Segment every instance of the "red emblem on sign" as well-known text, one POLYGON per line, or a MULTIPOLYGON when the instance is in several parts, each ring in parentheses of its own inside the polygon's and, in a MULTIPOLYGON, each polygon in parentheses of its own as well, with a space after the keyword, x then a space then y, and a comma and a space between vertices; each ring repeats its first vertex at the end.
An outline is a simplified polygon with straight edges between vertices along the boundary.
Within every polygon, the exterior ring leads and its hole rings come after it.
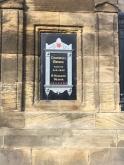
POLYGON ((61 48, 61 43, 57 43, 57 48, 61 48))

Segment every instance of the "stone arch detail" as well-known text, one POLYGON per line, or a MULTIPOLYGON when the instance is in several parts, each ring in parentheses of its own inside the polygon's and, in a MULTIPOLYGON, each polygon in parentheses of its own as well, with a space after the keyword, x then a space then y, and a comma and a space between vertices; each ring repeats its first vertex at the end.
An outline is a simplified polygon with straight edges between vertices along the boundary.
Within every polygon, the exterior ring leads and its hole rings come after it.
POLYGON ((108 2, 104 2, 100 3, 97 3, 95 6, 95 11, 104 12, 113 12, 111 13, 115 12, 118 12, 119 10, 117 6, 108 2))

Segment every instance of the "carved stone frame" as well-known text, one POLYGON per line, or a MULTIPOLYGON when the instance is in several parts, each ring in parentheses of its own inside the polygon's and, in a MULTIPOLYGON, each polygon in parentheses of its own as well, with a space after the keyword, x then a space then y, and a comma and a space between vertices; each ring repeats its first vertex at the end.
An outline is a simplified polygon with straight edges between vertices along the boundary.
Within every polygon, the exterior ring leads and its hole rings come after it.
POLYGON ((82 61, 83 63, 82 58, 83 58, 82 49, 83 45, 82 45, 83 27, 73 27, 61 26, 63 27, 57 26, 50 26, 36 25, 35 28, 34 33, 35 31, 35 42, 34 61, 34 90, 33 97, 34 95, 33 104, 34 108, 36 107, 37 110, 59 110, 78 110, 81 104, 82 104, 83 96, 82 97, 83 89, 83 73, 82 68, 83 70, 82 61), (77 57, 76 55, 77 61, 77 100, 40 100, 40 78, 41 80, 40 73, 40 63, 41 59, 40 52, 40 33, 43 32, 53 32, 58 33, 56 32, 68 34, 71 33, 76 33, 77 37, 77 57))

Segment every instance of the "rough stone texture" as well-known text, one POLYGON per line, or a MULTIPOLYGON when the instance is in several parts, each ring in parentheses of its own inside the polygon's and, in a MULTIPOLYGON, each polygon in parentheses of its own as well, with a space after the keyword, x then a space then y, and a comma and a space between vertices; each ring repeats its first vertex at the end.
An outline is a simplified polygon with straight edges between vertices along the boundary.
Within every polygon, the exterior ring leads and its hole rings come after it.
POLYGON ((0 136, 0 147, 1 149, 4 145, 4 139, 3 141, 4 138, 1 134, 0 136))
POLYGON ((20 110, 21 109, 22 89, 22 63, 23 59, 22 57, 23 49, 22 44, 23 36, 22 38, 23 26, 23 12, 22 12, 17 4, 22 4, 23 1, 19 0, 21 1, 15 1, 14 6, 13 5, 14 10, 11 9, 13 2, 14 1, 8 1, 0 3, 1 8, 5 8, 0 11, 1 16, 0 25, 0 35, 1 33, 0 42, 0 66, 1 70, 0 79, 2 81, 1 86, 1 108, 3 111, 6 110, 12 111, 13 110, 20 110))
POLYGON ((8 0, 0 3, 0 80, 0 164, 3 165, 89 165, 97 165, 101 164, 112 165, 119 165, 124 164, 123 151, 124 153, 124 124, 123 113, 120 113, 119 100, 119 67, 118 24, 117 5, 122 11, 124 4, 123 0, 93 0, 50 0, 26 0, 25 5, 23 0, 8 0), (40 90, 40 82, 39 78, 40 70, 40 59, 39 48, 40 42, 38 32, 48 32, 77 33, 77 101, 40 101, 38 93, 40 90), (26 112, 17 112, 25 109, 26 112))
POLYGON ((3 0, 3 2, 0 2, 0 8, 11 9, 15 8, 20 9, 24 8, 23 7, 24 0, 7 0, 9 1, 3 0), (5 2, 4 3, 4 1, 5 1, 5 2))
POLYGON ((119 7, 120 11, 122 11, 123 13, 124 9, 124 1, 122 0, 118 0, 119 7))
POLYGON ((20 113, 13 112, 15 113, 11 112, 1 112, 0 115, 0 127, 15 128, 24 128, 25 124, 25 121, 24 114, 20 113))
POLYGON ((41 161, 43 165, 49 165, 47 164, 56 165, 61 165, 59 164, 68 165, 77 165, 75 164, 82 165, 88 165, 88 152, 87 150, 83 151, 85 150, 76 149, 78 150, 70 149, 51 149, 43 148, 45 149, 37 150, 33 150, 32 154, 33 156, 33 165, 41 165, 41 161), (75 159, 72 158, 76 157, 75 158, 75 159))
POLYGON ((117 148, 114 148, 110 149, 105 149, 97 150, 97 149, 91 152, 91 160, 90 165, 95 165, 99 164, 104 165, 104 164, 111 165, 123 165, 124 161, 124 159, 123 155, 124 149, 117 148))
POLYGON ((55 129, 64 129, 62 128, 71 129, 89 129, 94 128, 94 120, 95 122, 94 114, 82 113, 52 113, 48 112, 50 113, 29 113, 25 115, 25 127, 29 129, 38 128, 42 129, 43 128, 48 129, 46 128, 55 129))
POLYGON ((107 2, 112 4, 116 4, 117 6, 118 0, 95 0, 95 4, 97 4, 107 2))
POLYGON ((95 7, 96 11, 103 12, 108 12, 111 13, 109 12, 115 13, 113 12, 117 13, 118 11, 117 3, 115 6, 113 3, 108 2, 104 1, 106 2, 98 3, 97 3, 95 7))
POLYGON ((0 161, 2 165, 17 165, 15 164, 22 165, 31 165, 30 160, 30 151, 25 149, 23 150, 16 149, 16 150, 1 149, 0 152, 0 161))
POLYGON ((96 128, 101 129, 123 129, 124 125, 123 113, 97 113, 96 116, 96 128))
POLYGON ((80 0, 76 1, 77 0, 72 0, 68 1, 64 0, 59 0, 59 4, 57 0, 47 0, 49 1, 41 0, 26 0, 27 4, 31 7, 29 8, 33 10, 48 11, 65 11, 63 12, 67 11, 65 12, 72 11, 93 11, 94 9, 94 4, 93 0, 82 0, 84 1, 80 0))

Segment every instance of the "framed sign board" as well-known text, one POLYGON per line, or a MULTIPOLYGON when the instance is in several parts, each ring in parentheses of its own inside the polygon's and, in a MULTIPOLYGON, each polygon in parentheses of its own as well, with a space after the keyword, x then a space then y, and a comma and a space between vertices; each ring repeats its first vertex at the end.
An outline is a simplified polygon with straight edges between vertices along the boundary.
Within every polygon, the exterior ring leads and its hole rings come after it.
POLYGON ((76 45, 76 34, 74 33, 69 34, 63 33, 40 33, 41 42, 40 42, 41 62, 41 81, 40 94, 41 100, 75 100, 77 99, 76 92, 77 77, 76 72, 76 45))

